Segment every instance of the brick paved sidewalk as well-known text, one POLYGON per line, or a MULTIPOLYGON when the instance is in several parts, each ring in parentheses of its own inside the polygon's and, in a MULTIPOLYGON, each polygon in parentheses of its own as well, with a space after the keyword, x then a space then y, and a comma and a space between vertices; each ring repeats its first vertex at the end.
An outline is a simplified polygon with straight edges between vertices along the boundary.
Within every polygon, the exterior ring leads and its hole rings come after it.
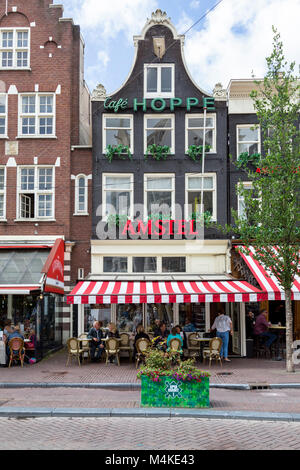
MULTIPOLYGON (((96 408, 100 409, 107 408, 140 408, 141 390, 92 389, 84 388, 61 388, 57 389, 29 388, 24 389, 0 389, 0 409, 8 407, 20 408, 24 407, 29 408, 96 408)), ((300 413, 300 395, 299 390, 257 390, 255 391, 243 390, 210 389, 210 401, 211 409, 215 411, 243 411, 262 412, 285 413, 300 413)))
MULTIPOLYGON (((74 359, 72 364, 66 367, 66 359, 67 355, 65 349, 58 352, 34 365, 25 364, 23 369, 19 366, 14 366, 10 368, 0 368, 0 383, 30 383, 34 382, 93 383, 137 383, 135 364, 129 363, 127 358, 122 358, 120 367, 113 364, 97 363, 93 363, 85 362, 80 368, 74 359)), ((255 359, 239 358, 231 360, 233 362, 224 364, 223 367, 213 364, 210 370, 212 383, 241 384, 247 384, 252 382, 283 383, 300 383, 300 365, 296 366, 296 372, 292 374, 285 372, 285 361, 276 361, 261 359, 255 359)), ((205 370, 209 370, 208 365, 197 364, 205 370)))
MULTIPOLYGON (((188 450, 190 455, 194 449, 209 450, 244 450, 248 449, 265 450, 300 450, 300 423, 294 423, 230 420, 218 420, 187 418, 74 418, 70 419, 62 418, 29 418, 25 420, 0 418, 0 444, 1 450, 13 449, 36 450, 102 450, 174 450, 188 450)), ((97 462, 101 464, 101 453, 97 462)), ((144 468, 145 464, 141 464, 138 468, 144 468)))

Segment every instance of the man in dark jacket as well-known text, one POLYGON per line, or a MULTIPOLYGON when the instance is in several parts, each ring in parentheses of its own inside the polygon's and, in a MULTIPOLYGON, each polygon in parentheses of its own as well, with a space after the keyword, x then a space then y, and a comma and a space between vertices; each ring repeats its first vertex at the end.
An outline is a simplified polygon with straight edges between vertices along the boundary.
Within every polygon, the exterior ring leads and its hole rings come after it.
POLYGON ((90 330, 88 334, 88 339, 92 340, 90 344, 91 352, 91 357, 92 361, 100 360, 102 354, 104 350, 104 345, 102 340, 103 336, 103 333, 101 329, 101 325, 99 321, 94 321, 93 326, 90 330), (98 349, 96 357, 95 356, 96 350, 98 349))

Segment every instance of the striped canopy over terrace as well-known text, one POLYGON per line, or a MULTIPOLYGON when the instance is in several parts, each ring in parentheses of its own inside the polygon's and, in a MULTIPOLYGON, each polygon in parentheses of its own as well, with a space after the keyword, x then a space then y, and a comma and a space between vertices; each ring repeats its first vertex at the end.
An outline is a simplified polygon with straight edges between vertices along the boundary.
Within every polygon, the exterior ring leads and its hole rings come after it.
MULTIPOLYGON (((277 278, 272 274, 270 270, 266 268, 261 264, 254 258, 255 254, 255 250, 253 247, 249 247, 249 254, 242 252, 238 247, 236 248, 256 279, 259 284, 261 288, 267 295, 267 300, 285 300, 285 295, 284 291, 277 278)), ((292 287, 292 300, 300 300, 300 276, 296 274, 292 287)), ((276 247, 273 247, 274 251, 274 256, 279 256, 278 252, 276 247)), ((300 271, 300 265, 299 267, 299 273, 300 271)))
POLYGON ((67 298, 68 304, 117 304, 140 303, 187 303, 210 302, 254 302, 266 299, 266 295, 246 281, 232 280, 230 281, 85 281, 79 282, 67 298))

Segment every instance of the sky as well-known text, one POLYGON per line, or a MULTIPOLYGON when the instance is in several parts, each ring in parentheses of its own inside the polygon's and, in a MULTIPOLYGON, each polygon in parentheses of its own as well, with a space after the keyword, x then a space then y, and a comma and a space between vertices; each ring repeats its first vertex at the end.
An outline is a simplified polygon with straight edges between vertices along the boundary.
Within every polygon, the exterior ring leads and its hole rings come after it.
MULTIPOLYGON (((210 12, 185 35, 185 57, 188 68, 194 80, 204 90, 211 93, 216 83, 221 82, 224 88, 228 86, 230 79, 238 79, 249 78, 253 75, 258 78, 263 77, 266 70, 266 58, 272 50, 272 24, 280 32, 286 59, 300 64, 299 30, 300 22, 300 0, 221 0, 220 4, 210 12)), ((183 34, 220 0, 54 0, 54 3, 64 4, 64 17, 73 18, 75 23, 80 25, 85 42, 85 79, 91 91, 101 82, 109 93, 118 89, 126 79, 131 68, 134 57, 133 35, 139 35, 152 12, 159 8, 167 13, 179 34, 183 34)))

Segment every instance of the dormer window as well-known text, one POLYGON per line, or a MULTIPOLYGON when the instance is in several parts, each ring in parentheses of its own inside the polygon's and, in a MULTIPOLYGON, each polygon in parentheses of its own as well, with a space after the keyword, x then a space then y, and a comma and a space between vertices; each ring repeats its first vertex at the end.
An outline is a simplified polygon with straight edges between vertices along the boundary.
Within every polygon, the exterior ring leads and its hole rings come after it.
POLYGON ((155 98, 160 97, 167 98, 171 98, 175 96, 175 71, 174 64, 144 64, 144 98, 155 98))

